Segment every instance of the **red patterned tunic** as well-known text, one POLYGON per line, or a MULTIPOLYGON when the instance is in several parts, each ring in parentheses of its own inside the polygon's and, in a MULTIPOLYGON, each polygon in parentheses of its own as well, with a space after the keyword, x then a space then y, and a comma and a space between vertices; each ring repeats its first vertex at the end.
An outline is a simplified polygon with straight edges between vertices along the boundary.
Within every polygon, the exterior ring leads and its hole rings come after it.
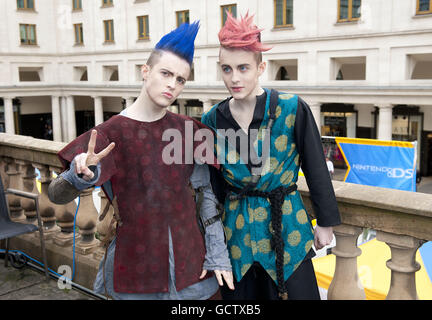
MULTIPOLYGON (((180 290, 198 282, 205 254, 205 247, 202 236, 196 223, 195 206, 188 184, 193 170, 193 151, 204 142, 189 141, 197 130, 207 127, 188 117, 168 112, 162 119, 152 122, 143 122, 120 115, 116 116, 94 128, 98 131, 95 153, 99 152, 113 141, 117 144, 109 155, 101 160, 101 175, 97 183, 98 187, 110 179, 113 193, 117 196, 120 216, 123 223, 118 229, 114 263, 114 291, 124 293, 145 293, 168 292, 169 257, 168 225, 171 229, 175 262, 176 290, 180 290), (163 150, 168 144, 175 145, 176 149, 183 151, 181 164, 165 164, 162 158, 163 150), (162 136, 166 129, 177 129, 181 134, 181 140, 162 141, 162 136)), ((74 140, 58 153, 65 169, 77 154, 86 152, 90 135, 90 130, 74 140)), ((208 150, 212 151, 213 140, 208 141, 210 146, 208 150)))

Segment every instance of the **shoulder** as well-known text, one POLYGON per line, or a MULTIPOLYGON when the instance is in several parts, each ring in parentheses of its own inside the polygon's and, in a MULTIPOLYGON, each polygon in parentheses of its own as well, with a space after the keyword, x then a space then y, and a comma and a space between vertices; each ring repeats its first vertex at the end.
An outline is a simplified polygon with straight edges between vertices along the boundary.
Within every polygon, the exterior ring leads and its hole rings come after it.
POLYGON ((209 110, 204 113, 203 113, 201 122, 207 125, 214 125, 213 120, 214 118, 215 120, 215 115, 217 108, 218 107, 220 103, 216 103, 218 104, 213 105, 209 110))

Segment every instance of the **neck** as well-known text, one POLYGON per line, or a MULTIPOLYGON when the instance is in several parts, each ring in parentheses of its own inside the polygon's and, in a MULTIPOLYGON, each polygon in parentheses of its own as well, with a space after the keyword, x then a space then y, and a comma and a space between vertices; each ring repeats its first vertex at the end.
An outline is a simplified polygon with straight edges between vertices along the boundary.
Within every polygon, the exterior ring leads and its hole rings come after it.
POLYGON ((127 108, 127 113, 129 117, 136 120, 150 122, 158 120, 162 118, 167 112, 167 108, 156 105, 152 99, 151 100, 146 91, 144 85, 139 96, 133 104, 127 108))
POLYGON ((257 86, 252 93, 243 99, 232 99, 232 107, 236 108, 239 112, 243 111, 253 109, 255 108, 257 95, 258 96, 264 93, 264 89, 259 86, 257 86))

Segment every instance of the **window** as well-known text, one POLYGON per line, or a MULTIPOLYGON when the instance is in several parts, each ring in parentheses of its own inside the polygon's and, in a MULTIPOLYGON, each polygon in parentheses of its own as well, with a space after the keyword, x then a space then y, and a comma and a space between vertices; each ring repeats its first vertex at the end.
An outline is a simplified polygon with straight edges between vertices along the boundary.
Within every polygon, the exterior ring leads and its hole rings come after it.
POLYGON ((146 16, 141 16, 137 17, 138 21, 138 39, 141 40, 149 39, 149 19, 148 15, 144 15, 146 16))
POLYGON ((102 0, 102 7, 106 7, 113 6, 113 0, 102 0))
POLYGON ((73 10, 81 10, 82 8, 82 0, 72 0, 73 4, 73 10))
POLYGON ((231 13, 234 17, 237 17, 237 8, 236 4, 230 4, 232 5, 227 5, 221 6, 221 11, 222 25, 223 27, 225 23, 227 18, 227 11, 231 13))
POLYGON ((19 81, 24 82, 39 82, 43 80, 43 68, 41 67, 20 67, 18 68, 19 74, 19 81))
POLYGON ((20 24, 20 38, 21 44, 31 45, 35 45, 37 44, 36 33, 36 25, 30 24, 20 24))
POLYGON ((366 65, 367 61, 366 56, 360 56, 358 57, 337 57, 331 58, 332 70, 331 80, 345 81, 348 80, 366 80, 366 65))
POLYGON ((104 26, 105 38, 105 42, 114 42, 114 24, 113 20, 104 20, 104 26))
POLYGON ((83 44, 83 28, 82 24, 74 24, 75 38, 75 43, 76 45, 80 45, 83 44))
POLYGON ((339 0, 338 13, 338 22, 356 21, 360 19, 361 0, 339 0))
POLYGON ((34 10, 34 0, 17 0, 17 8, 20 9, 29 9, 34 10))
POLYGON ((412 80, 432 80, 432 53, 424 53, 420 54, 411 54, 407 55, 407 69, 408 73, 407 75, 407 79, 412 80))
POLYGON ((275 27, 281 27, 292 26, 293 24, 293 0, 274 0, 274 15, 275 27))
POLYGON ((177 27, 184 23, 189 23, 189 10, 185 10, 187 11, 177 11, 176 14, 177 27))
POLYGON ((417 14, 428 14, 432 13, 432 0, 417 0, 417 14))

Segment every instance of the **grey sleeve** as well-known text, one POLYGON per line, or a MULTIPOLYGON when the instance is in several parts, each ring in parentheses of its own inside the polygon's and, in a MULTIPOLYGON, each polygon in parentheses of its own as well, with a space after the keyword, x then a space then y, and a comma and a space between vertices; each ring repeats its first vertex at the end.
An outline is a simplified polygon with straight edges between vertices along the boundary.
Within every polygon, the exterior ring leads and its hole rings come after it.
POLYGON ((51 202, 58 204, 64 204, 68 203, 72 201, 79 196, 80 192, 85 189, 92 187, 97 181, 100 175, 101 168, 99 163, 95 168, 90 167, 96 176, 90 181, 87 181, 79 177, 75 172, 75 161, 72 161, 69 169, 63 172, 56 178, 51 182, 48 188, 48 196, 51 202))
MULTIPOLYGON (((206 254, 203 269, 210 270, 224 270, 231 271, 232 269, 225 240, 224 229, 221 221, 220 219, 205 228, 205 236, 206 254)), ((195 164, 193 172, 190 179, 193 189, 203 187, 203 201, 201 206, 200 215, 204 221, 209 219, 219 214, 216 208, 218 202, 213 192, 210 182, 210 174, 208 166, 205 164, 195 164)))
POLYGON ((89 188, 93 186, 97 183, 98 180, 100 175, 101 167, 100 163, 97 164, 96 169, 92 170, 94 174, 94 178, 92 180, 88 181, 83 179, 79 177, 75 171, 75 159, 71 162, 69 170, 67 170, 60 174, 60 176, 71 184, 77 189, 81 191, 82 190, 89 188))

